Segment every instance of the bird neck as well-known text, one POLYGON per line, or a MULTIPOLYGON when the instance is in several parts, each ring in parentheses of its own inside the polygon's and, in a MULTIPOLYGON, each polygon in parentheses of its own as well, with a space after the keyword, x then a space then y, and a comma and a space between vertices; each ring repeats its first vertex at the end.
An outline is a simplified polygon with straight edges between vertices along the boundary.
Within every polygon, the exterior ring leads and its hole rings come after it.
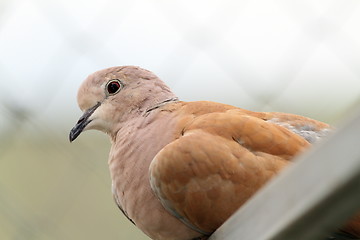
POLYGON ((147 114, 152 111, 159 108, 164 105, 170 103, 174 102, 178 102, 179 100, 179 98, 177 97, 173 97, 171 98, 170 98, 158 103, 153 106, 148 108, 145 112, 145 114, 147 114))
POLYGON ((179 100, 177 96, 173 93, 171 91, 165 84, 165 88, 159 88, 157 85, 152 88, 148 88, 152 91, 144 91, 140 93, 137 93, 137 96, 133 96, 129 97, 128 101, 134 100, 131 97, 137 99, 136 102, 132 102, 132 106, 126 114, 121 114, 116 122, 116 126, 112 128, 115 131, 108 132, 112 140, 116 142, 117 132, 126 126, 134 124, 144 124, 141 122, 148 120, 148 115, 163 106, 170 103, 178 102, 179 100))
POLYGON ((132 102, 133 106, 134 106, 133 110, 134 110, 142 115, 147 113, 155 109, 156 109, 165 104, 171 102, 179 101, 178 97, 174 94, 168 86, 158 78, 147 81, 141 81, 142 86, 137 93, 135 97, 137 103, 132 102))

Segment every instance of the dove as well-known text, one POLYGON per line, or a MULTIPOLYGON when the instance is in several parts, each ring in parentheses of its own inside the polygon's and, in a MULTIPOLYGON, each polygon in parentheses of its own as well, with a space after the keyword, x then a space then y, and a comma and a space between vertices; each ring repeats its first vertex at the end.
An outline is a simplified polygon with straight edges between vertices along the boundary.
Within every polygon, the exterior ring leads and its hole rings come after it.
MULTIPOLYGON (((78 105, 84 113, 70 132, 70 141, 74 141, 82 132, 93 129, 106 133, 110 137, 111 145, 108 162, 112 184, 112 191, 116 204, 127 218, 152 239, 188 240, 206 239, 268 181, 289 165, 294 158, 306 150, 315 142, 327 135, 333 129, 328 124, 298 115, 274 112, 255 112, 225 104, 208 101, 183 102, 179 100, 166 84, 150 71, 134 66, 110 67, 91 74, 80 86, 77 97, 78 105)), ((360 238, 360 217, 358 214, 340 230, 360 238)))

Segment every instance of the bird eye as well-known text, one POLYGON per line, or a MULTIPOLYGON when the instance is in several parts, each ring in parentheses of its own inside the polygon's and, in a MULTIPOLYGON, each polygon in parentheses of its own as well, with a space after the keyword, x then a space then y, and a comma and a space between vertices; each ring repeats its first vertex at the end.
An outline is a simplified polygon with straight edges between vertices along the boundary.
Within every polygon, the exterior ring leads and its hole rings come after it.
POLYGON ((122 86, 120 81, 116 79, 117 80, 112 80, 108 82, 106 86, 106 90, 109 95, 113 95, 117 93, 121 89, 121 85, 122 86))

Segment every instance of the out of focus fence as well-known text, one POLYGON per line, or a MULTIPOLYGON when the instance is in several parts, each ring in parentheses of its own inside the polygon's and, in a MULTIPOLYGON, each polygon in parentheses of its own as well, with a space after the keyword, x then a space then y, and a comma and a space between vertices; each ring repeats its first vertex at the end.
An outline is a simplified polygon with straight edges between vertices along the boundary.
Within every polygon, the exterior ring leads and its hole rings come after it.
POLYGON ((197 0, 193 1, 137 0, 125 1, 103 0, 99 1, 67 0, 1 0, 0 5, 0 239, 147 239, 122 216, 113 203, 107 166, 109 144, 106 136, 99 133, 85 133, 80 140, 70 145, 68 141, 68 132, 81 114, 76 103, 76 92, 82 80, 89 74, 99 69, 116 65, 138 65, 153 71, 169 84, 182 100, 209 100, 222 102, 257 111, 279 111, 301 114, 336 125, 339 120, 347 117, 359 103, 360 89, 360 2, 356 0, 299 1, 197 0))

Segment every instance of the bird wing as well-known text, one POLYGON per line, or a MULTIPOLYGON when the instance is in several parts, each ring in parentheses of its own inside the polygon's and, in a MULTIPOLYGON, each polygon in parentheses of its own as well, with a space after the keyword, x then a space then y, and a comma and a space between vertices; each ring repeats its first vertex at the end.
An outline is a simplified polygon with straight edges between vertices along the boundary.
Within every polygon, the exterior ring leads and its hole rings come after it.
POLYGON ((252 114, 236 109, 230 109, 223 112, 216 112, 204 114, 197 116, 188 124, 184 126, 181 136, 164 147, 154 158, 150 167, 150 181, 152 189, 166 209, 193 229, 208 235, 216 229, 266 182, 280 170, 287 165, 290 159, 310 145, 303 137, 282 126, 268 121, 269 116, 252 114))

